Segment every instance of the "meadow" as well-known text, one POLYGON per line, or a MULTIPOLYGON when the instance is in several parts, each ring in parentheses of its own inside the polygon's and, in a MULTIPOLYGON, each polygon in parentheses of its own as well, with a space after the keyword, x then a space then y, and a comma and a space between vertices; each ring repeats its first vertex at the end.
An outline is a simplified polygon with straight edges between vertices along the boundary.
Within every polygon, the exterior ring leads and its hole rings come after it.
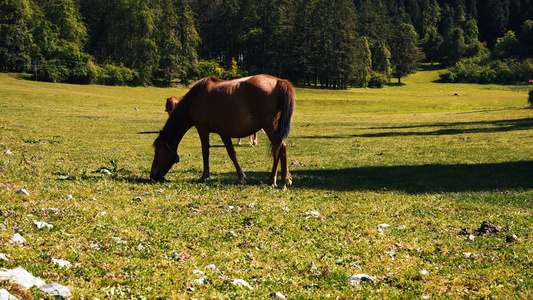
MULTIPOLYGON (((57 84, 31 81, 19 75, 0 74, 0 225, 0 250, 9 260, 0 260, 0 268, 12 269, 19 266, 47 282, 55 281, 70 288, 74 299, 263 299, 273 292, 280 292, 288 299, 350 299, 533 298, 533 217, 533 110, 527 106, 527 86, 456 84, 437 83, 439 68, 428 67, 402 80, 406 85, 391 85, 381 89, 328 90, 315 88, 296 88, 297 107, 287 145, 293 185, 284 191, 266 186, 271 165, 266 135, 259 133, 259 145, 252 149, 246 142, 236 148, 237 156, 247 176, 247 186, 236 185, 234 168, 219 137, 211 135, 211 179, 203 184, 196 183, 202 172, 200 141, 194 129, 189 131, 180 145, 181 162, 173 167, 163 183, 148 180, 153 154, 152 143, 165 121, 164 102, 167 97, 184 95, 186 88, 124 87, 57 84), (486 235, 474 234, 485 220, 508 230, 486 235), (349 276, 365 273, 376 280, 350 284, 349 276), (21 246, 7 241, 13 233, 19 233, 28 241, 21 246), (51 259, 67 259, 73 266, 60 268, 51 259), (54 228, 37 229, 33 221, 49 222, 54 228), (232 284, 234 279, 244 279, 252 288, 232 284), (27 189, 29 196, 15 193, 21 188, 27 189), (195 280, 204 277, 209 284, 197 284, 195 280)), ((0 286, 20 298, 47 298, 36 287, 24 292, 8 281, 0 281, 0 286)))

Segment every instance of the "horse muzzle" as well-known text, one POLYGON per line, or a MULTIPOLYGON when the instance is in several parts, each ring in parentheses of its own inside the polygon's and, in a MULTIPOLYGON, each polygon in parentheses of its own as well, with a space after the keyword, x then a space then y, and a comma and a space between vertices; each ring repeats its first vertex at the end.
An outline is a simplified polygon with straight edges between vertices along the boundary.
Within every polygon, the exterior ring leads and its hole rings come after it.
POLYGON ((160 173, 156 171, 151 171, 150 176, 151 179, 157 181, 163 181, 165 180, 165 176, 160 173))

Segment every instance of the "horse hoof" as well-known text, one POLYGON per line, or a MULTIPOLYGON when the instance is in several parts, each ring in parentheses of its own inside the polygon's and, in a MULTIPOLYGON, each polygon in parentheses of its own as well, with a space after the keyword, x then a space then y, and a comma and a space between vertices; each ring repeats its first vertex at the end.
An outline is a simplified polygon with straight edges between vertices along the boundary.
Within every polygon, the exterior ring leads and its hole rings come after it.
POLYGON ((287 190, 287 188, 285 184, 281 185, 279 187, 280 190, 287 190))

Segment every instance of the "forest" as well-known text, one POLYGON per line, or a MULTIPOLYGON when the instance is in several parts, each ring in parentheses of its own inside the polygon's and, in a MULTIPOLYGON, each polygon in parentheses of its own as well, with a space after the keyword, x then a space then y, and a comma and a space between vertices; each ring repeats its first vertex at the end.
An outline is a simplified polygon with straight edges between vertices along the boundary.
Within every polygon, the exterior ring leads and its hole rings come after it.
POLYGON ((200 0, 0 0, 0 71, 34 73, 39 80, 73 83, 117 85, 154 85, 167 86, 178 83, 186 84, 204 76, 217 76, 225 79, 264 73, 286 78, 298 85, 313 85, 330 88, 364 87, 380 87, 394 79, 400 83, 402 78, 417 71, 421 62, 439 63, 449 67, 440 77, 445 82, 510 83, 523 83, 533 77, 533 0, 200 0))

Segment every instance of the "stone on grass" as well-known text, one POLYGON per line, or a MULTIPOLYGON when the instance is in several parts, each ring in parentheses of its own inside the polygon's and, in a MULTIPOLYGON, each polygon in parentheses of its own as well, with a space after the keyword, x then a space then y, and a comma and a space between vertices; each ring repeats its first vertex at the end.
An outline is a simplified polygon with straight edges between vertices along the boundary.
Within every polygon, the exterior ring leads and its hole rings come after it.
POLYGON ((15 192, 18 194, 23 194, 28 196, 30 195, 27 191, 26 189, 22 188, 21 188, 15 192))
POLYGON ((210 283, 203 277, 202 278, 196 279, 190 281, 190 284, 195 285, 206 285, 210 283))
POLYGON ((233 279, 232 282, 233 285, 239 286, 244 287, 242 286, 249 288, 249 289, 253 289, 248 282, 247 282, 242 279, 233 279))
POLYGON ((68 200, 72 200, 73 198, 74 197, 70 194, 64 197, 66 198, 64 199, 68 200))
POLYGON ((424 275, 429 275, 429 272, 426 270, 422 270, 418 272, 419 274, 424 275))
POLYGON ((70 290, 66 287, 62 285, 55 282, 52 282, 52 283, 45 285, 39 287, 40 290, 45 293, 49 294, 50 296, 62 298, 67 298, 72 297, 70 290))
POLYGON ((68 261, 64 259, 59 259, 51 258, 51 263, 54 264, 58 265, 61 268, 69 268, 71 267, 71 263, 68 261))
POLYGON ((48 229, 52 229, 53 227, 54 226, 45 222, 39 221, 34 221, 33 224, 39 229, 41 229, 47 227, 48 229))
POLYGON ((310 211, 303 213, 303 216, 306 218, 316 217, 320 217, 320 213, 317 211, 310 211))
POLYGON ((44 281, 40 279, 35 277, 29 273, 24 269, 20 267, 10 270, 4 269, 0 269, 0 280, 8 280, 12 283, 19 285, 25 288, 25 289, 29 289, 34 286, 39 287, 46 285, 44 281))
POLYGON ((286 299, 286 296, 281 293, 277 292, 273 292, 269 294, 268 297, 274 299, 286 299))
POLYGON ((16 300, 19 299, 9 293, 6 289, 0 289, 0 300, 16 300))
POLYGON ((26 241, 26 239, 19 234, 17 232, 9 237, 9 239, 12 243, 19 244, 24 244, 26 241))
POLYGON ((215 271, 219 270, 218 269, 214 264, 208 264, 210 265, 206 265, 205 268, 205 269, 215 271))
POLYGON ((367 274, 361 273, 363 274, 358 274, 350 276, 348 279, 349 283, 353 285, 358 285, 362 282, 360 281, 375 281, 375 278, 367 274))
POLYGON ((4 253, 0 253, 0 259, 5 261, 9 261, 9 260, 5 254, 4 253))

